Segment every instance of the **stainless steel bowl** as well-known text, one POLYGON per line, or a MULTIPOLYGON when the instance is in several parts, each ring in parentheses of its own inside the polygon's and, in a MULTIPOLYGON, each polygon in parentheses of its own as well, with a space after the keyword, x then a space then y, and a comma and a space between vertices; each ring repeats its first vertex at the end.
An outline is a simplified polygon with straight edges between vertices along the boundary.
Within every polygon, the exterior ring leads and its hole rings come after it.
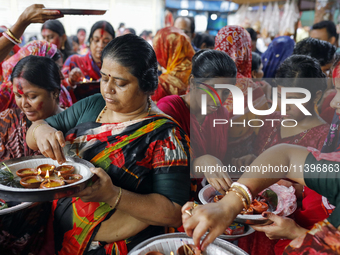
MULTIPOLYGON (((68 196, 70 196, 84 189, 92 179, 94 175, 89 169, 94 166, 89 162, 80 158, 66 157, 66 165, 73 165, 75 168, 75 173, 81 174, 83 177, 83 179, 79 181, 72 184, 67 185, 58 187, 46 189, 39 189, 17 188, 10 187, 0 184, 0 198, 6 201, 31 202, 37 202, 50 201, 55 199, 59 199, 68 196)), ((49 158, 45 158, 44 156, 32 156, 30 157, 25 157, 14 159, 9 160, 4 162, 10 169, 15 176, 18 169, 28 168, 35 168, 42 164, 52 164, 56 166, 60 166, 56 161, 49 158)), ((0 168, 4 170, 4 166, 1 166, 0 168)))
MULTIPOLYGON (((184 241, 188 240, 192 242, 192 239, 188 237, 185 233, 170 233, 172 234, 167 234, 156 236, 145 241, 139 244, 132 249, 128 254, 129 255, 133 255, 137 254, 139 255, 143 255, 148 251, 143 251, 143 248, 155 241, 161 241, 162 245, 160 246, 168 246, 170 241, 171 242, 174 240, 180 241, 184 241)), ((225 254, 243 255, 247 255, 249 253, 247 253, 235 245, 227 241, 222 240, 218 238, 212 243, 212 244, 218 247, 221 252, 225 254)), ((176 253, 177 248, 174 247, 172 250, 176 253)), ((209 255, 214 253, 204 253, 206 252, 202 253, 209 255)), ((162 252, 161 249, 160 252, 162 252)), ((214 255, 216 255, 215 252, 214 255)))

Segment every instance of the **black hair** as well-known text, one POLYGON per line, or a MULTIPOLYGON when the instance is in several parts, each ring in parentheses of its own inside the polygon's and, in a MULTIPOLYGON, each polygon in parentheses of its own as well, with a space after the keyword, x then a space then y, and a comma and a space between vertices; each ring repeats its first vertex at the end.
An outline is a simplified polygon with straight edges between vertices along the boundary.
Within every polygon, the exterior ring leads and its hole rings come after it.
POLYGON ((77 34, 82 31, 86 33, 86 30, 84 28, 80 28, 77 30, 77 34))
POLYGON ((115 38, 115 33, 114 29, 110 23, 104 20, 103 20, 96 22, 91 28, 90 33, 88 39, 88 41, 89 43, 92 38, 94 33, 97 29, 103 29, 107 32, 114 38, 115 38))
POLYGON ((193 41, 194 45, 198 48, 200 48, 201 47, 203 43, 205 43, 207 48, 210 47, 214 47, 215 45, 215 41, 213 37, 214 36, 209 35, 205 33, 197 33, 194 38, 193 41))
MULTIPOLYGON (((62 24, 59 20, 47 20, 42 26, 41 31, 44 29, 48 29, 56 33, 60 36, 66 35, 65 34, 65 30, 62 24)), ((68 57, 75 53, 72 51, 72 47, 68 41, 69 40, 65 40, 64 49, 60 49, 63 55, 63 62, 65 62, 68 57)))
POLYGON ((301 55, 292 55, 283 62, 277 70, 275 78, 276 84, 281 86, 288 87, 297 87, 304 88, 310 91, 312 99, 316 94, 316 92, 321 90, 323 92, 327 89, 326 76, 322 71, 319 63, 316 59, 309 56, 301 55))
POLYGON ((71 43, 72 42, 77 42, 75 43, 79 44, 79 40, 77 36, 75 35, 73 35, 69 37, 71 43))
POLYGON ((135 29, 131 28, 125 28, 125 30, 129 30, 130 32, 130 34, 136 35, 136 33, 135 29))
POLYGON ((257 32, 252 28, 246 28, 246 29, 250 35, 252 41, 257 41, 257 32))
POLYGON ((334 57, 334 61, 332 66, 332 70, 339 64, 340 60, 340 53, 338 52, 336 53, 335 53, 334 57))
POLYGON ((119 26, 120 29, 122 27, 125 26, 125 23, 120 23, 119 26))
POLYGON ((262 63, 261 57, 258 53, 254 52, 252 52, 252 71, 258 71, 262 63))
POLYGON ((229 55, 224 52, 215 50, 200 50, 193 56, 192 61, 192 70, 191 74, 196 78, 204 79, 208 79, 220 77, 225 77, 232 78, 232 83, 235 84, 236 80, 237 70, 236 65, 229 55))
POLYGON ((148 35, 152 34, 152 31, 148 30, 143 30, 141 34, 139 35, 140 37, 145 36, 150 36, 148 35))
POLYGON ((57 90, 59 95, 61 88, 61 82, 59 68, 55 62, 51 58, 32 55, 28 55, 30 56, 25 57, 18 62, 14 68, 11 77, 11 82, 13 83, 14 78, 23 78, 34 85, 38 87, 46 90, 50 92, 57 90))
POLYGON ((326 28, 328 34, 328 38, 335 37, 337 40, 337 36, 336 27, 333 21, 326 20, 316 23, 312 26, 312 30, 317 29, 321 29, 326 28))
POLYGON ((175 21, 180 18, 185 19, 189 19, 190 21, 190 31, 193 35, 195 32, 195 22, 194 17, 188 16, 178 16, 175 21))
POLYGON ((138 79, 140 89, 146 93, 151 93, 155 91, 158 85, 157 66, 157 60, 156 55, 151 45, 146 41, 142 38, 132 34, 127 34, 118 37, 111 41, 104 49, 102 53, 101 61, 103 62, 104 58, 109 58, 119 63, 123 66, 129 69, 130 73, 138 79))
POLYGON ((305 38, 297 43, 294 49, 293 54, 304 55, 310 56, 317 59, 319 62, 321 66, 323 66, 330 63, 334 60, 334 55, 336 51, 336 47, 330 43, 328 42, 313 38, 305 38))

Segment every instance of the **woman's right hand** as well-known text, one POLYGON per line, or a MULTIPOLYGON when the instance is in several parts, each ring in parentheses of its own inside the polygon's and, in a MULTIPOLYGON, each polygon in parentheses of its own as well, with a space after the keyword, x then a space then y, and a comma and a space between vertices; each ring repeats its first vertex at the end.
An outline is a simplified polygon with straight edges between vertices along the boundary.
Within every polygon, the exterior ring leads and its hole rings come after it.
POLYGON ((84 77, 84 76, 80 68, 76 67, 72 69, 69 73, 69 79, 68 77, 70 85, 74 85, 78 82, 82 81, 84 77))
POLYGON ((46 7, 45 6, 41 4, 33 4, 25 9, 24 11, 20 16, 18 20, 27 26, 32 23, 43 23, 48 20, 52 19, 56 19, 65 16, 59 12, 61 11, 55 10, 48 10, 42 9, 46 7))
POLYGON ((33 135, 36 141, 37 147, 38 147, 40 152, 46 157, 48 157, 54 160, 57 160, 59 164, 66 162, 62 147, 66 146, 65 145, 65 141, 64 136, 62 132, 57 130, 50 126, 46 123, 39 126, 34 130, 34 134, 33 135))

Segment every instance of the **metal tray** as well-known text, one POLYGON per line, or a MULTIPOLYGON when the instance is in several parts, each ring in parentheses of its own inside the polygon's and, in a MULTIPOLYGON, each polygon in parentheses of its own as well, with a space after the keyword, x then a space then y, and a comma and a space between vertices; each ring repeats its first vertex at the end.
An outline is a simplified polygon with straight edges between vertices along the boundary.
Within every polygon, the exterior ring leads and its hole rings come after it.
POLYGON ((29 207, 34 204, 31 202, 23 202, 13 206, 10 206, 10 203, 12 202, 6 202, 8 203, 10 207, 5 209, 0 210, 0 215, 3 215, 13 213, 24 209, 29 207))
MULTIPOLYGON (((83 179, 75 183, 59 187, 52 188, 46 189, 39 189, 17 188, 10 187, 0 184, 0 198, 6 201, 31 202, 39 202, 50 201, 55 199, 59 199, 76 193, 84 189, 94 176, 92 172, 88 169, 95 166, 89 162, 80 158, 66 157, 66 162, 63 164, 72 165, 75 167, 75 173, 81 174, 83 177, 83 179)), ((10 169, 15 176, 16 171, 23 168, 32 167, 34 168, 42 164, 53 164, 56 166, 60 166, 56 161, 49 158, 45 158, 44 156, 32 156, 30 157, 25 157, 14 159, 9 160, 4 162, 10 169)), ((4 169, 4 166, 1 166, 0 169, 4 169)))
MULTIPOLYGON (((264 224, 269 222, 271 220, 264 218, 263 218, 261 214, 257 215, 243 215, 239 214, 235 219, 234 221, 240 223, 249 225, 260 224, 264 224)), ((203 205, 204 204, 205 204, 213 202, 213 197, 216 195, 222 195, 217 191, 209 184, 202 188, 199 193, 199 199, 203 205)), ((275 213, 273 209, 274 208, 269 207, 267 211, 273 212, 275 213)), ((284 216, 289 216, 287 215, 281 215, 284 216)))
POLYGON ((103 10, 89 9, 76 9, 58 8, 54 8, 56 9, 50 8, 43 8, 46 10, 57 10, 61 12, 61 14, 68 15, 101 15, 105 14, 107 10, 103 10))
MULTIPOLYGON (((152 238, 148 239, 134 247, 128 254, 129 255, 133 255, 137 254, 139 255, 143 255, 147 252, 145 250, 145 253, 142 249, 146 246, 150 244, 155 241, 160 241, 164 240, 164 246, 165 246, 169 245, 169 241, 174 239, 178 239, 179 241, 184 240, 186 241, 189 240, 188 243, 193 243, 192 239, 188 237, 185 233, 170 233, 172 234, 167 234, 156 236, 152 238), (140 249, 140 252, 136 252, 139 251, 140 249)), ((247 253, 235 245, 227 241, 222 240, 218 238, 216 238, 214 242, 212 244, 219 248, 219 249, 225 251, 222 253, 227 254, 242 255, 246 255, 249 253, 247 253)), ((213 253, 211 253, 203 252, 203 255, 209 255, 213 253)), ((214 253, 214 255, 221 254, 220 252, 216 252, 218 253, 214 253)), ((174 247, 173 250, 176 254, 176 251, 174 247)), ((170 245, 172 245, 171 242, 170 245)))

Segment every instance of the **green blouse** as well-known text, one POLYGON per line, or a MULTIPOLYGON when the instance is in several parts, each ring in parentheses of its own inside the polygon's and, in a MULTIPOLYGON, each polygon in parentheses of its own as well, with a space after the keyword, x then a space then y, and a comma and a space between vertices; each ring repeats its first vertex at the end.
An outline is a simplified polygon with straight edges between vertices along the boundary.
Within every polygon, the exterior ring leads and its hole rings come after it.
POLYGON ((318 161, 311 153, 307 157, 305 162, 304 173, 304 179, 307 187, 315 191, 321 195, 326 197, 332 205, 336 207, 331 216, 327 219, 333 226, 337 228, 340 224, 340 164, 339 162, 323 160, 318 161))

